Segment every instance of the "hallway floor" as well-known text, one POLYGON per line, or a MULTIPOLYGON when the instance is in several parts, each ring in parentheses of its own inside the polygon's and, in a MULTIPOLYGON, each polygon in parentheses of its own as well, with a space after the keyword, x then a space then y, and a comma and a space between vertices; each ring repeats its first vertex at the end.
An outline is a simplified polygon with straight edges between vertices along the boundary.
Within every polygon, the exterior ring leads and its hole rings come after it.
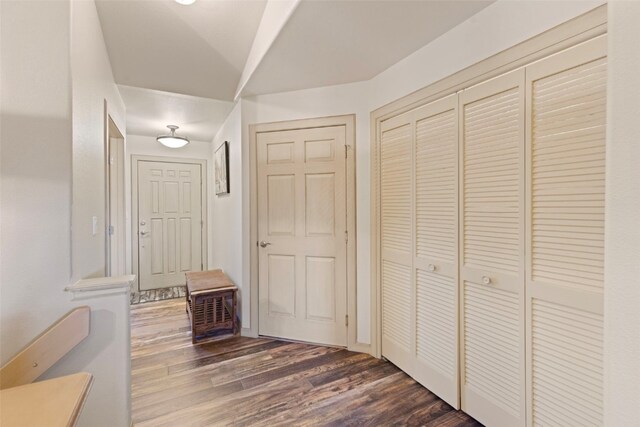
POLYGON ((481 425, 463 413, 456 411, 391 364, 365 354, 355 353, 340 349, 274 340, 239 337, 192 346, 188 319, 182 299, 132 305, 132 399, 134 424, 138 427, 146 426, 285 425, 411 425, 453 427, 481 425))

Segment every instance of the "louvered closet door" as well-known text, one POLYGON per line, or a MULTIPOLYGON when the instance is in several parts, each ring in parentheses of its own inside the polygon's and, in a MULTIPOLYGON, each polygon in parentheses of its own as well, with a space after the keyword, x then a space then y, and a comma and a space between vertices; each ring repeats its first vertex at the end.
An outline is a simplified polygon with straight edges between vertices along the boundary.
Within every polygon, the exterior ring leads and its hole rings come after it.
POLYGON ((461 220, 460 228, 461 338, 461 393, 462 409, 486 425, 512 427, 525 425, 524 283, 524 70, 517 70, 464 91, 460 95, 461 193, 460 198, 461 220))
POLYGON ((530 66, 527 70, 528 127, 527 132, 528 178, 528 194, 527 319, 527 366, 529 393, 530 426, 603 426, 603 296, 606 94, 606 37, 602 36, 530 66))
POLYGON ((413 338, 415 334, 415 325, 412 320, 415 312, 415 281, 412 269, 414 237, 412 232, 413 224, 413 134, 414 124, 409 113, 384 121, 381 128, 380 159, 381 243, 382 355, 405 371, 410 373, 413 363, 413 338))
POLYGON ((459 408, 458 377, 458 292, 457 282, 458 172, 458 126, 457 95, 453 95, 417 109, 414 114, 415 124, 415 253, 414 263, 416 284, 415 339, 414 366, 410 374, 423 385, 454 407, 459 408))

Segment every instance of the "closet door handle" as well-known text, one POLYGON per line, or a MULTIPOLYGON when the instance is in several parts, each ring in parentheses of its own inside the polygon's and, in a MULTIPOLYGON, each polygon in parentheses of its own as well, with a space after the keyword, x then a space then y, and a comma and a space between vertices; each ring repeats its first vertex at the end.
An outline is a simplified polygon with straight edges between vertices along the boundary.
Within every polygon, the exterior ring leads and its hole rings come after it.
POLYGON ((483 276, 482 279, 482 283, 486 285, 488 285, 492 283, 492 282, 491 278, 487 276, 483 276))
POLYGON ((434 264, 429 264, 427 268, 428 268, 428 271, 433 272, 435 272, 437 268, 434 264))

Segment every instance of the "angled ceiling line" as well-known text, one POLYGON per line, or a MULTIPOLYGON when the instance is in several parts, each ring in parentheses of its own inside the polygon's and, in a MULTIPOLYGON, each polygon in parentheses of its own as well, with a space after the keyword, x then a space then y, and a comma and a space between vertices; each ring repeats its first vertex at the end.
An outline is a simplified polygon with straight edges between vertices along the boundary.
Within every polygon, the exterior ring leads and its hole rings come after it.
POLYGON ((231 0, 199 1, 190 6, 182 6, 171 0, 156 1, 136 0, 123 1, 95 0, 104 38, 116 83, 134 87, 140 87, 175 93, 232 101, 234 94, 264 10, 267 0, 231 0))
POLYGON ((174 124, 180 126, 180 133, 192 140, 199 141, 211 141, 233 107, 234 102, 161 91, 123 85, 117 85, 127 109, 127 134, 154 137, 161 133, 166 133, 166 125, 174 124))
POLYGON ((237 101, 246 86, 284 27, 302 0, 268 0, 251 48, 248 56, 235 93, 234 101, 237 101))

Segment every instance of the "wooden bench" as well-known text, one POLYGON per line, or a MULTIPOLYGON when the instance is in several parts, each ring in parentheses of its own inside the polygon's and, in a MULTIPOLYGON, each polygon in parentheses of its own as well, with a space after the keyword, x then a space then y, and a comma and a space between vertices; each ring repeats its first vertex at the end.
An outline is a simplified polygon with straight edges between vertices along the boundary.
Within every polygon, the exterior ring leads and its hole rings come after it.
POLYGON ((25 427, 32 426, 65 427, 75 426, 88 394, 93 380, 92 374, 84 372, 74 374, 0 390, 0 426, 5 427, 25 427))
POLYGON ((47 380, 34 382, 90 334, 90 309, 87 305, 73 309, 43 332, 9 361, 0 368, 0 427, 14 427, 35 426, 66 427, 75 426, 93 381, 93 376, 89 373, 83 372, 47 380))
POLYGON ((216 270, 186 273, 186 310, 190 317, 192 334, 192 343, 196 343, 197 339, 214 335, 225 331, 236 336, 239 331, 237 315, 237 288, 221 269, 216 270))

